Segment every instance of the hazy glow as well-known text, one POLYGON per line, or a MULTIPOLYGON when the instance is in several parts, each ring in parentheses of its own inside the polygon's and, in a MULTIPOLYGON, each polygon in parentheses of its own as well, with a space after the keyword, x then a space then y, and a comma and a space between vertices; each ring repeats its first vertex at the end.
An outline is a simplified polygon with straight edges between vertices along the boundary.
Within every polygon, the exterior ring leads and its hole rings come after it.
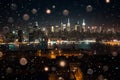
POLYGON ((28 14, 24 14, 23 16, 23 20, 27 21, 28 19, 29 21, 30 17, 28 14))
POLYGON ((44 70, 47 71, 50 69, 48 67, 44 67, 44 70))
POLYGON ((65 67, 66 66, 66 62, 62 60, 63 61, 59 61, 61 62, 59 63, 61 67, 65 67))
POLYGON ((3 57, 3 54, 0 50, 0 58, 3 57))
POLYGON ((21 66, 22 65, 26 65, 28 62, 26 58, 21 58, 20 61, 21 66))
POLYGON ((50 8, 49 10, 48 8, 46 11, 47 14, 50 14, 51 12, 50 8))
POLYGON ((110 3, 110 0, 106 0, 106 3, 110 3))

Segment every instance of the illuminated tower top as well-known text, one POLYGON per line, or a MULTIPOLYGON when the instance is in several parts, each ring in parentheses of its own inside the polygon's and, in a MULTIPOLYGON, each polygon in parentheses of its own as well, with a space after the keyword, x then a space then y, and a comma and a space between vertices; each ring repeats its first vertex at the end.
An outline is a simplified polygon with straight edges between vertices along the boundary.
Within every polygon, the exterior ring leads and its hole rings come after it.
POLYGON ((78 20, 77 22, 78 26, 80 23, 78 20))
POLYGON ((70 19, 68 18, 67 26, 70 27, 70 19))
POLYGON ((35 26, 39 27, 37 26, 39 26, 37 20, 35 23, 35 26))
POLYGON ((84 18, 83 21, 82 26, 85 26, 86 25, 85 20, 84 18))

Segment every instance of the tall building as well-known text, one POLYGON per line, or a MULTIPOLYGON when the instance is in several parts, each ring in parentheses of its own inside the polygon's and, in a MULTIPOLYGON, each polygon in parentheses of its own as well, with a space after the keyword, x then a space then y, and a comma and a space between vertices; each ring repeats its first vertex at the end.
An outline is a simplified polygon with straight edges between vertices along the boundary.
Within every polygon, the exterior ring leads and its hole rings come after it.
POLYGON ((83 32, 86 32, 86 26, 85 19, 83 19, 82 26, 83 32))
POLYGON ((71 26, 69 17, 68 19, 67 24, 67 31, 70 31, 70 26, 71 26))
POLYGON ((81 33, 80 22, 78 21, 74 28, 75 31, 80 31, 81 33))

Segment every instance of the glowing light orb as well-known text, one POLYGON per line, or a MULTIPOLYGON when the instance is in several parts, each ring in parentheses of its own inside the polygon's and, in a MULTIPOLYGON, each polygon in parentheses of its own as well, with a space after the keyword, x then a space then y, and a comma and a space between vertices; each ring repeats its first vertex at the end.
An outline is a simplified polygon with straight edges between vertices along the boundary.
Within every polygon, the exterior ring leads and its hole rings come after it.
POLYGON ((0 51, 0 58, 4 57, 3 56, 3 52, 0 51))
POLYGON ((110 3, 110 0, 106 0, 106 3, 110 3))
POLYGON ((104 80, 104 76, 103 75, 99 75, 97 80, 104 80))
POLYGON ((10 67, 9 66, 6 70, 7 75, 8 74, 11 74, 13 71, 14 70, 10 67))
POLYGON ((38 13, 37 12, 37 9, 32 9, 31 13, 32 12, 34 14, 38 13))
POLYGON ((112 56, 114 56, 114 57, 118 55, 118 53, 114 51, 113 53, 112 51, 112 56))
POLYGON ((51 69, 52 71, 56 71, 56 67, 52 67, 51 69))
POLYGON ((14 21, 13 17, 9 17, 8 20, 9 23, 13 23, 14 21))
POLYGON ((55 6, 54 4, 52 7, 53 9, 57 7, 55 6))
POLYGON ((21 58, 19 62, 21 65, 26 65, 28 62, 26 58, 21 58))
POLYGON ((90 5, 89 4, 86 8, 87 13, 88 12, 91 12, 93 9, 94 8, 90 5))
POLYGON ((8 33, 10 31, 8 26, 4 26, 3 28, 3 32, 6 33, 8 33))
POLYGON ((106 65, 103 66, 103 71, 108 71, 109 67, 106 65))
POLYGON ((65 67, 66 66, 66 62, 62 60, 62 61, 59 62, 59 64, 61 67, 65 67))
POLYGON ((17 9, 17 5, 14 3, 13 2, 10 6, 11 10, 16 10, 17 9))
POLYGON ((65 16, 69 15, 69 10, 65 9, 64 11, 63 9, 63 15, 65 16))
POLYGON ((63 77, 59 77, 58 80, 64 80, 64 78, 63 77))
POLYGON ((89 68, 87 71, 87 74, 92 75, 93 73, 93 69, 89 68))
POLYGON ((23 16, 23 20, 27 21, 28 19, 29 21, 30 17, 28 14, 24 14, 23 16))
POLYGON ((49 68, 48 67, 44 67, 44 71, 49 71, 49 68))
POLYGON ((51 10, 49 9, 47 9, 46 12, 47 14, 51 14, 51 10))

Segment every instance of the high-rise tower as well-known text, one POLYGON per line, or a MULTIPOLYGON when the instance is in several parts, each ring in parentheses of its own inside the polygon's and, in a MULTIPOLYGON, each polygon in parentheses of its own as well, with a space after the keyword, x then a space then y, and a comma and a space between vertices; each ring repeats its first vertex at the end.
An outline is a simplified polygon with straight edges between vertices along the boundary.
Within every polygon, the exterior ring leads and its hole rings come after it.
POLYGON ((70 31, 70 25, 71 27, 70 23, 70 19, 68 17, 67 26, 67 31, 70 31))
POLYGON ((83 32, 86 32, 86 28, 85 25, 86 27, 85 19, 83 19, 82 26, 83 32))

